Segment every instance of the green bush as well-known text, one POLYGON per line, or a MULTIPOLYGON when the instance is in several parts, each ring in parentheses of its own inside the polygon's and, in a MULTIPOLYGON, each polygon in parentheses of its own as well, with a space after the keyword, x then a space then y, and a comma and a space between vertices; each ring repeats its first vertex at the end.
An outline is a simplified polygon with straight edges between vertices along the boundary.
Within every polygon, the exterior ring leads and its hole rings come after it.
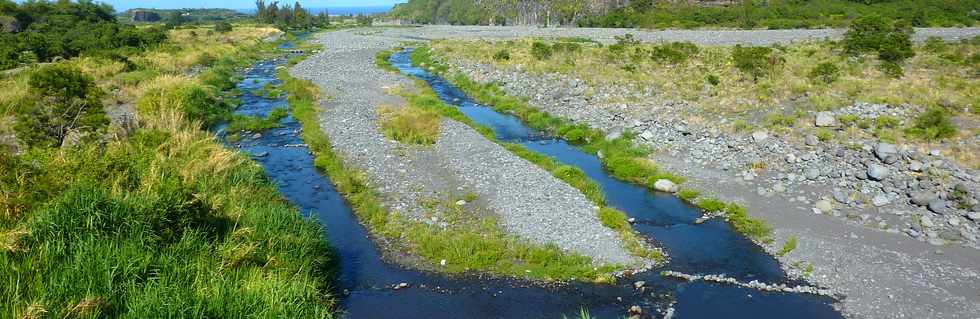
POLYGON ((720 84, 720 79, 717 75, 713 74, 708 74, 706 77, 706 81, 713 86, 718 86, 716 85, 720 84))
POLYGON ((697 54, 701 50, 695 45, 688 42, 672 42, 672 43, 655 46, 651 51, 651 58, 655 61, 660 63, 675 64, 679 64, 685 62, 693 56, 697 54))
POLYGON ((838 67, 834 64, 829 62, 824 62, 819 64, 810 71, 809 76, 810 79, 816 81, 820 81, 828 84, 832 83, 838 79, 840 71, 838 67))
POLYGON ((904 70, 902 66, 897 63, 889 61, 882 61, 878 65, 878 69, 884 74, 888 77, 897 79, 902 77, 904 74, 904 70))
POLYGON ((505 49, 501 49, 494 54, 493 59, 497 61, 506 61, 511 59, 511 57, 509 51, 505 49))
MULTIPOLYGON (((14 128, 17 136, 25 145, 40 146, 59 146, 70 131, 78 131, 83 134, 99 132, 109 124, 100 99, 103 93, 95 84, 93 79, 74 67, 64 64, 53 64, 42 67, 31 74, 29 80, 33 98, 21 106, 17 113, 14 128)), ((94 133, 89 138, 97 138, 94 133)))
POLYGON ((203 127, 209 127, 225 119, 231 111, 231 107, 215 98, 211 92, 201 85, 190 83, 170 88, 154 88, 147 91, 137 102, 137 109, 142 116, 155 116, 169 110, 176 110, 185 115, 189 120, 200 121, 203 127))
POLYGON ((921 139, 932 140, 951 137, 956 135, 957 131, 956 127, 951 121, 947 110, 940 107, 931 107, 915 119, 912 127, 906 129, 906 135, 921 139))
POLYGON ((233 30, 233 26, 230 23, 226 22, 220 22, 215 25, 214 30, 214 31, 218 32, 223 33, 231 32, 233 30))
POLYGON ((555 42, 553 46, 554 51, 558 52, 569 53, 575 53, 581 51, 582 47, 580 43, 574 42, 555 42))
POLYGON ((881 60, 894 63, 898 63, 913 56, 914 52, 910 36, 912 30, 908 27, 888 20, 878 15, 871 15, 855 19, 844 35, 843 44, 846 52, 851 54, 870 53, 877 53, 881 60))
POLYGON ((740 45, 736 45, 732 51, 732 59, 736 68, 755 79, 763 76, 769 71, 773 69, 779 62, 779 58, 775 56, 771 48, 767 47, 744 47, 740 45))
POLYGON ((550 59, 553 53, 552 47, 545 43, 541 42, 534 42, 531 49, 531 53, 534 58, 538 60, 545 60, 550 59))

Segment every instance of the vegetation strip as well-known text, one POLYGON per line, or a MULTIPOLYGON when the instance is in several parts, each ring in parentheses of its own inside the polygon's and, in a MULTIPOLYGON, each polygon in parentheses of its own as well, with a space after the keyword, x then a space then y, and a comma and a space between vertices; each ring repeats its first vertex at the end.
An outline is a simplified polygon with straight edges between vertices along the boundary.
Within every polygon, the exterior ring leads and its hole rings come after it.
MULTIPOLYGON (((1 82, 5 92, 3 108, 39 100, 69 103, 90 99, 103 84, 120 85, 119 101, 135 102, 142 122, 136 127, 106 127, 108 121, 91 121, 88 127, 62 127, 91 136, 73 141, 64 130, 37 130, 53 134, 19 136, 21 155, 0 151, 0 273, 1 314, 27 318, 45 314, 56 317, 122 316, 129 317, 236 317, 246 314, 264 317, 332 317, 333 299, 329 292, 337 262, 317 223, 304 217, 281 197, 262 170, 246 156, 226 148, 203 128, 222 120, 232 107, 219 101, 223 91, 234 87, 236 69, 274 46, 257 42, 271 30, 245 27, 225 34, 202 35, 205 29, 172 30, 164 47, 134 53, 126 58, 139 66, 131 72, 112 59, 85 57, 63 61, 1 82), (195 66, 205 68, 201 75, 191 78, 180 75, 195 66), (55 92, 72 92, 76 96, 44 97, 55 92), (26 79, 30 86, 17 87, 26 79)), ((104 116, 101 104, 90 103, 92 119, 104 116)), ((62 122, 22 121, 26 125, 50 127, 62 122)))
MULTIPOLYGON (((636 146, 632 141, 634 134, 628 131, 613 140, 607 140, 605 132, 580 124, 575 124, 568 120, 555 117, 529 106, 526 101, 508 96, 493 83, 482 85, 469 79, 464 75, 458 73, 448 78, 452 83, 482 104, 492 107, 498 112, 514 114, 533 128, 550 132, 578 146, 589 153, 596 154, 609 172, 616 178, 645 186, 652 189, 656 181, 666 179, 678 184, 683 183, 683 178, 659 170, 654 163, 645 158, 650 154, 650 150, 636 146)), ((696 205, 706 212, 722 212, 737 231, 760 243, 769 243, 773 240, 771 227, 763 220, 749 217, 745 208, 735 203, 726 203, 710 198, 699 198, 701 193, 688 191, 682 198, 696 205)), ((421 47, 416 49, 412 56, 413 63, 427 68, 431 71, 444 75, 449 73, 448 67, 437 62, 432 56, 432 50, 427 47, 421 47)))
MULTIPOLYGON (((513 143, 506 143, 499 141, 491 128, 477 124, 457 109, 442 102, 424 81, 416 80, 416 87, 421 91, 416 94, 401 94, 411 105, 432 110, 445 117, 468 125, 489 140, 499 144, 512 153, 544 169, 560 180, 577 189, 600 208, 599 217, 603 225, 616 231, 628 251, 635 256, 653 260, 659 263, 665 262, 666 258, 661 250, 651 247, 634 231, 628 222, 625 214, 613 208, 606 206, 603 193, 599 185, 586 176, 582 170, 573 166, 560 164, 550 157, 536 153, 519 144, 513 143)), ((390 57, 391 53, 386 51, 379 54, 378 57, 386 56, 390 57)), ((393 68, 388 59, 384 59, 386 66, 393 68)))
MULTIPOLYGON (((348 201, 360 220, 374 235, 386 239, 401 251, 423 258, 428 264, 439 265, 446 261, 440 270, 450 273, 461 273, 473 271, 547 281, 585 280, 599 282, 611 282, 615 280, 611 273, 617 268, 613 266, 595 267, 589 257, 566 253, 553 245, 543 246, 534 245, 503 232, 492 218, 483 218, 472 220, 472 216, 466 215, 454 200, 432 202, 433 209, 443 209, 451 223, 447 230, 436 226, 411 221, 383 207, 379 196, 368 182, 364 174, 345 165, 340 155, 334 152, 329 139, 320 128, 318 118, 318 90, 311 82, 291 77, 286 71, 281 71, 280 76, 284 83, 283 88, 289 95, 289 105, 294 117, 303 125, 302 139, 308 144, 315 155, 315 165, 329 176, 331 180, 348 201)), ((416 101, 412 105, 420 107, 427 104, 416 101)), ((417 99, 437 99, 433 95, 417 99)))

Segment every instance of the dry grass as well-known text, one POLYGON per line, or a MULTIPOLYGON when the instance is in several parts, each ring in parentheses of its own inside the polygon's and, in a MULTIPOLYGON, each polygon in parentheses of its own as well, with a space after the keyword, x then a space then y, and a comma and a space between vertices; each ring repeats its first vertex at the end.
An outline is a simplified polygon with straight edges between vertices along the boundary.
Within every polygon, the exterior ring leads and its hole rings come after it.
POLYGON ((385 135, 392 139, 403 143, 425 145, 430 145, 435 143, 438 136, 441 125, 439 114, 421 107, 409 106, 397 108, 389 106, 381 106, 376 109, 379 116, 380 128, 385 135))
MULTIPOLYGON (((662 44, 640 44, 620 55, 613 54, 608 47, 583 44, 580 50, 570 52, 557 50, 550 59, 536 60, 531 54, 532 39, 500 42, 453 40, 435 41, 432 46, 443 55, 497 66, 506 69, 520 69, 533 74, 555 73, 582 80, 594 87, 652 93, 653 101, 686 101, 689 108, 663 110, 692 123, 716 123, 724 119, 729 127, 738 122, 759 125, 766 114, 790 115, 841 108, 860 102, 911 105, 919 110, 938 105, 953 109, 960 123, 978 123, 980 115, 963 109, 975 109, 980 101, 980 81, 978 67, 967 62, 950 62, 957 59, 968 61, 980 54, 980 45, 973 43, 948 44, 941 52, 918 47, 916 56, 903 63, 905 74, 901 79, 891 78, 879 70, 877 59, 871 56, 847 57, 832 43, 824 42, 800 43, 773 49, 779 58, 776 68, 754 81, 736 68, 731 59, 732 46, 700 46, 697 53, 678 63, 655 61, 649 53, 662 44), (839 70, 836 80, 828 83, 810 77, 811 72, 819 63, 833 63, 839 70), (494 59, 494 55, 503 49, 509 53, 510 59, 494 59), (645 53, 636 55, 637 48, 645 53)), ((980 166, 975 154, 980 152, 980 145, 965 145, 977 134, 976 127, 960 126, 961 135, 948 140, 947 145, 962 145, 945 149, 961 163, 975 168, 980 166)), ((804 116, 793 121, 795 128, 772 127, 787 134, 813 134, 811 118, 804 116)), ((859 130, 840 135, 846 139, 877 139, 874 130, 859 130)), ((595 96, 601 106, 649 99, 644 96, 633 96, 621 101, 595 96)), ((884 133, 901 143, 922 144, 922 140, 906 140, 899 129, 884 133)), ((596 95, 596 90, 584 92, 590 96, 596 95)))

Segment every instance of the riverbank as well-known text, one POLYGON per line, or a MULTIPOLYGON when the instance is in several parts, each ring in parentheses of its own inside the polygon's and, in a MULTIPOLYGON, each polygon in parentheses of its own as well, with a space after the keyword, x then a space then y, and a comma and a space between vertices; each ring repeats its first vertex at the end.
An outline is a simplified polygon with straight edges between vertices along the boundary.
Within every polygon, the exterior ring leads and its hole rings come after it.
MULTIPOLYGON (((813 207, 806 204, 796 204, 800 195, 821 190, 811 183, 801 187, 799 195, 777 195, 768 190, 760 191, 753 180, 726 170, 702 161, 691 161, 684 148, 674 152, 657 153, 650 158, 668 170, 688 177, 688 184, 723 198, 746 204, 752 215, 765 218, 775 226, 777 243, 785 242, 791 237, 797 238, 798 248, 782 257, 786 266, 800 274, 810 273, 807 263, 813 264, 811 279, 834 288, 848 297, 844 301, 845 310, 853 315, 874 317, 875 312, 887 315, 969 317, 971 300, 976 300, 975 288, 978 278, 975 266, 977 255, 973 248, 945 247, 938 250, 922 243, 904 239, 899 235, 857 227, 858 223, 844 222, 813 214, 813 207)), ((469 61, 454 61, 457 69, 482 82, 499 81, 508 93, 529 98, 532 105, 551 113, 609 130, 622 129, 617 123, 632 123, 629 113, 619 112, 593 114, 597 109, 577 107, 552 92, 576 89, 566 87, 570 82, 557 77, 540 78, 522 73, 476 65, 469 61)), ((715 135, 686 127, 679 132, 671 119, 640 119, 644 126, 636 132, 651 131, 650 144, 661 147, 666 140, 681 145, 699 145, 696 141, 715 135)), ((748 136, 745 145, 756 144, 748 136)))
MULTIPOLYGON (((0 152, 0 202, 4 213, 0 219, 0 270, 3 274, 1 313, 14 317, 59 316, 199 317, 204 316, 235 317, 245 314, 276 317, 332 318, 335 304, 330 290, 337 261, 323 236, 323 228, 286 203, 258 165, 246 156, 229 149, 205 129, 230 110, 238 70, 276 50, 273 45, 260 40, 278 31, 270 28, 239 26, 229 33, 216 33, 210 28, 186 29, 170 32, 166 47, 129 56, 129 61, 137 65, 135 72, 116 60, 87 57, 68 60, 59 64, 80 70, 85 77, 110 94, 101 97, 112 124, 101 136, 79 136, 54 149, 20 143, 18 155, 0 152)), ((4 101, 31 101, 34 91, 19 91, 32 73, 22 73, 1 83, 4 101)))

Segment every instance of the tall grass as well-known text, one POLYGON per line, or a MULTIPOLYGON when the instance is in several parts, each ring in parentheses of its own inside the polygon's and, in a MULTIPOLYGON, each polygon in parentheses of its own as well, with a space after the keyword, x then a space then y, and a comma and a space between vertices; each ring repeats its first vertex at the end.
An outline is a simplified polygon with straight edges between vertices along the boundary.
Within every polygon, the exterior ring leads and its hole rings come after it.
POLYGON ((434 112, 423 108, 410 106, 406 107, 396 108, 388 106, 380 106, 378 110, 380 126, 381 130, 387 137, 400 142, 409 144, 428 145, 435 144, 438 136, 441 125, 439 116, 434 112))
MULTIPOLYGON (((31 148, 19 156, 0 151, 0 301, 0 317, 228 317, 332 317, 333 301, 330 288, 337 260, 324 239, 321 227, 285 202, 259 166, 243 155, 225 148, 212 135, 199 129, 214 111, 215 105, 193 104, 207 98, 215 98, 215 88, 195 78, 146 74, 143 89, 129 83, 126 89, 137 94, 123 102, 132 103, 139 97, 142 127, 127 138, 114 139, 102 144, 85 144, 73 149, 31 148)), ((117 75, 115 70, 91 68, 89 72, 99 73, 103 84, 114 85, 117 75)), ((233 48, 217 56, 237 56, 244 50, 233 48)), ((180 46, 178 37, 171 45, 180 46)))

